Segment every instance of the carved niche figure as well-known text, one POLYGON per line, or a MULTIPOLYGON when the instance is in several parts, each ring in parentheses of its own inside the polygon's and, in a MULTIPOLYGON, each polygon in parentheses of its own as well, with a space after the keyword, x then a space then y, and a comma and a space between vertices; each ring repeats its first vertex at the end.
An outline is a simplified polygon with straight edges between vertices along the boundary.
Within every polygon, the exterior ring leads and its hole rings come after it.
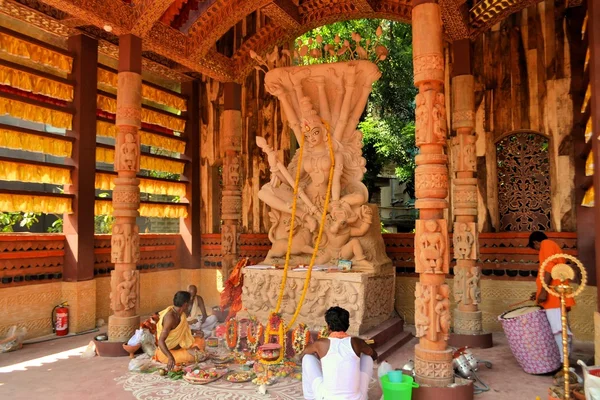
POLYGON ((330 305, 337 305, 342 307, 348 310, 352 319, 354 316, 355 312, 359 310, 358 297, 358 293, 356 289, 350 284, 344 284, 343 282, 336 280, 332 280, 331 285, 332 289, 330 301, 330 305))
POLYGON ((133 270, 129 270, 122 273, 122 280, 118 283, 118 273, 112 273, 111 285, 112 287, 110 298, 111 298, 111 307, 115 312, 122 311, 127 311, 135 307, 137 300, 137 271, 133 270))
POLYGON ((443 335, 444 340, 448 340, 450 331, 451 315, 450 311, 449 292, 449 285, 444 284, 439 287, 439 291, 436 297, 435 314, 436 312, 436 333, 443 335))
POLYGON ((446 129, 446 119, 445 98, 444 93, 436 92, 432 111, 433 127, 433 132, 434 138, 436 143, 445 142, 447 134, 446 129))
POLYGON ((238 186, 240 179, 240 159, 237 154, 228 158, 229 161, 226 165, 226 174, 225 179, 224 186, 238 186))
POLYGON ((454 267, 454 298, 457 304, 463 302, 463 298, 465 294, 465 268, 461 267, 454 267))
POLYGON ((121 145, 119 150, 122 156, 119 158, 120 164, 120 168, 133 171, 137 170, 138 160, 139 146, 136 139, 133 134, 127 133, 125 136, 125 142, 121 145))
POLYGON ((416 113, 415 135, 417 143, 426 143, 428 134, 429 112, 427 105, 427 100, 424 93, 418 93, 416 96, 416 108, 415 115, 416 113))
POLYGON ((454 230, 453 241, 455 256, 456 259, 476 259, 476 252, 474 248, 475 242, 475 237, 472 230, 474 227, 474 223, 470 224, 463 222, 456 222, 454 230))
POLYGON ((111 262, 116 263, 123 262, 124 258, 125 248, 126 244, 126 240, 123 228, 123 226, 119 224, 115 224, 112 229, 111 242, 111 262))
POLYGON ((480 304, 481 300, 481 292, 479 284, 481 275, 479 267, 471 267, 470 272, 470 276, 467 282, 468 291, 470 300, 474 304, 480 304))
POLYGON ((422 337, 426 335, 429 328, 430 323, 429 312, 429 305, 431 300, 431 296, 430 287, 424 286, 420 283, 416 283, 415 292, 415 317, 416 337, 422 337))
POLYGON ((269 237, 274 246, 264 262, 272 264, 278 261, 270 259, 286 255, 278 241, 287 243, 289 231, 285 229, 283 221, 290 218, 298 171, 298 194, 295 210, 298 223, 293 231, 293 237, 299 239, 293 243, 293 264, 308 264, 314 248, 314 236, 318 230, 323 212, 328 214, 324 235, 327 244, 320 243, 320 260, 331 266, 340 257, 357 261, 364 260, 363 271, 371 271, 377 267, 365 256, 360 240, 371 234, 372 218, 364 208, 368 200, 368 190, 362 182, 366 162, 362 155, 362 134, 355 128, 365 105, 372 85, 381 75, 374 63, 363 61, 345 63, 278 68, 268 72, 265 79, 265 86, 270 93, 278 97, 288 123, 301 147, 286 167, 278 158, 276 151, 269 146, 265 138, 257 137, 257 144, 267 156, 271 174, 271 180, 262 187, 258 194, 259 199, 270 206, 272 226, 269 237), (324 210, 328 189, 330 197, 329 208, 324 210))
POLYGON ((362 246, 357 237, 361 237, 367 233, 372 223, 372 210, 366 205, 361 206, 357 213, 353 212, 349 205, 343 202, 339 202, 333 205, 325 231, 327 241, 321 244, 327 249, 317 260, 317 264, 325 264, 330 262, 336 264, 340 259, 345 260, 351 260, 358 264, 357 270, 360 270, 361 261, 365 260, 366 256, 362 246))
POLYGON ((448 265, 447 254, 447 249, 446 238, 440 228, 440 224, 438 220, 417 220, 416 231, 419 240, 417 249, 418 255, 417 260, 417 272, 421 273, 426 272, 439 274, 446 273, 447 263, 448 265))
POLYGON ((319 280, 311 279, 304 305, 299 313, 303 316, 323 315, 329 306, 329 299, 328 292, 331 288, 330 281, 319 280))
POLYGON ((222 225, 222 233, 221 237, 222 243, 222 251, 223 255, 233 254, 233 250, 235 243, 235 237, 232 227, 229 225, 222 225))

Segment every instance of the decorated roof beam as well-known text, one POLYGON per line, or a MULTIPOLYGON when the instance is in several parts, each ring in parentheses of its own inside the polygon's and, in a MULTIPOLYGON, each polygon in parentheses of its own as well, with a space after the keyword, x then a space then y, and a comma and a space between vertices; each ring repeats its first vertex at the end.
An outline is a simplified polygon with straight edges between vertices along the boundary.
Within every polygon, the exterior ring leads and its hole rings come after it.
POLYGON ((470 36, 469 11, 466 3, 462 0, 446 0, 439 3, 442 11, 442 18, 445 29, 445 33, 450 40, 454 41, 469 38, 470 36))
POLYGON ((474 38, 494 25, 498 22, 512 14, 520 11, 532 5, 536 4, 541 0, 483 0, 476 3, 469 11, 472 31, 471 32, 471 37, 474 38))
POLYGON ((138 16, 132 28, 132 33, 137 36, 142 38, 146 37, 154 25, 158 22, 161 17, 173 2, 173 0, 152 0, 148 1, 136 1, 136 9, 138 16))
POLYGON ((203 59, 214 46, 216 42, 241 20, 253 12, 269 4, 273 0, 249 0, 242 2, 235 0, 216 0, 212 4, 193 24, 190 28, 188 34, 189 47, 190 51, 189 56, 192 60, 197 61, 203 59))
POLYGON ((270 4, 267 5, 260 11, 265 15, 272 19, 277 25, 291 29, 299 29, 301 22, 300 14, 297 5, 291 0, 275 0, 270 4))

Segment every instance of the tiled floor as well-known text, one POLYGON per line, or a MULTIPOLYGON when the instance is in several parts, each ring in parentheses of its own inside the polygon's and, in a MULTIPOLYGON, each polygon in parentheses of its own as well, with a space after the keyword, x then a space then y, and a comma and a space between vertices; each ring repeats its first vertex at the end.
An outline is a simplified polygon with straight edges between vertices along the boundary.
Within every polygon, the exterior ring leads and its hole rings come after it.
MULTIPOLYGON (((127 368, 129 360, 125 358, 102 358, 82 359, 79 355, 95 334, 86 335, 24 346, 22 350, 12 353, 0 354, 0 399, 23 400, 54 399, 58 400, 81 399, 106 399, 115 400, 134 399, 133 394, 123 389, 114 379, 128 374, 127 368)), ((547 388, 551 383, 551 376, 532 376, 523 372, 516 362, 502 333, 494 335, 495 348, 475 351, 476 357, 493 362, 493 367, 490 371, 483 367, 479 377, 491 388, 489 392, 475 396, 479 400, 535 400, 537 395, 542 399, 547 398, 547 388)), ((393 354, 387 361, 395 367, 401 367, 412 357, 415 340, 393 354)), ((577 343, 574 352, 576 357, 590 356, 593 352, 593 343, 577 343)), ((370 392, 370 399, 379 399, 381 393, 377 385, 370 392)))

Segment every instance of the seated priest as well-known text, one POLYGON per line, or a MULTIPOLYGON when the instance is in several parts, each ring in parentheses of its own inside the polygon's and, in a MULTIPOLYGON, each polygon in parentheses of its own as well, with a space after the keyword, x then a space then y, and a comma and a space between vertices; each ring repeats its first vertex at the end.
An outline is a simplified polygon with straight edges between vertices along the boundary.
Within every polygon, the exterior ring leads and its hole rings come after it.
POLYGON ((325 313, 325 320, 330 332, 329 337, 320 339, 313 343, 308 345, 300 357, 302 361, 302 381, 304 398, 308 400, 323 400, 327 399, 346 400, 367 400, 369 383, 373 373, 373 364, 377 357, 377 353, 362 339, 349 336, 346 332, 349 327, 349 311, 339 307, 332 307, 325 313))
POLYGON ((189 292, 183 291, 179 291, 174 295, 173 305, 160 312, 157 326, 158 348, 154 357, 157 361, 167 364, 167 369, 170 370, 177 364, 189 363, 197 360, 197 351, 203 351, 204 347, 204 339, 198 337, 194 337, 186 319, 186 312, 189 306, 191 298, 189 292))
POLYGON ((217 316, 212 315, 207 317, 207 314, 204 302, 201 296, 197 295, 197 287, 194 285, 189 285, 188 288, 191 298, 187 320, 192 330, 202 331, 205 337, 211 336, 213 329, 217 326, 218 322, 217 316))

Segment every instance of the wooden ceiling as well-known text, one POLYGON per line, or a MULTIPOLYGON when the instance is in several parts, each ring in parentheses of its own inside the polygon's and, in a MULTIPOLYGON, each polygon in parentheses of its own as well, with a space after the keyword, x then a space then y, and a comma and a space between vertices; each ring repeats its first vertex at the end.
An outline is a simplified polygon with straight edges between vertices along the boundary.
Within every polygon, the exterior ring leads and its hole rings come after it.
MULTIPOLYGON (((260 54, 291 40, 311 29, 338 21, 362 18, 382 18, 410 23, 411 9, 410 0, 0 0, 0 13, 33 25, 51 34, 66 37, 82 31, 100 39, 100 51, 105 54, 117 56, 118 35, 131 33, 143 38, 144 54, 144 67, 160 74, 180 80, 190 79, 202 74, 221 81, 242 81, 253 67, 249 54, 251 49, 260 54), (265 20, 259 29, 231 52, 223 51, 217 44, 231 29, 252 14, 258 15, 265 20), (104 28, 109 26, 110 34, 104 28)), ((540 0, 439 0, 442 9, 445 34, 449 40, 473 38, 507 16, 540 0)))

